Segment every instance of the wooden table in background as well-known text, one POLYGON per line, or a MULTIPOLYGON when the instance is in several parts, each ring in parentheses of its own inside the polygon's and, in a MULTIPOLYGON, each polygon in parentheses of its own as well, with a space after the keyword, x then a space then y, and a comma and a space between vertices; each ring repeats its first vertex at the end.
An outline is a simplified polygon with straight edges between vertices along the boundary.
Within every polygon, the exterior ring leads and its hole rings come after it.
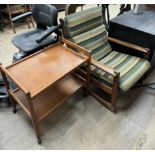
POLYGON ((85 55, 79 54, 71 49, 66 47, 59 43, 53 46, 20 61, 5 68, 1 65, 1 72, 11 99, 14 108, 14 112, 16 112, 16 106, 15 102, 18 103, 30 118, 31 119, 38 139, 38 143, 41 143, 40 133, 38 123, 46 117, 50 113, 64 103, 70 97, 77 91, 82 87, 88 88, 89 77, 88 73, 86 80, 81 78, 73 71, 75 71, 80 68, 83 64, 87 64, 87 71, 89 72, 90 62, 90 57, 85 55), (6 79, 7 76, 11 78, 18 86, 18 89, 14 90, 11 90, 8 83, 6 79))

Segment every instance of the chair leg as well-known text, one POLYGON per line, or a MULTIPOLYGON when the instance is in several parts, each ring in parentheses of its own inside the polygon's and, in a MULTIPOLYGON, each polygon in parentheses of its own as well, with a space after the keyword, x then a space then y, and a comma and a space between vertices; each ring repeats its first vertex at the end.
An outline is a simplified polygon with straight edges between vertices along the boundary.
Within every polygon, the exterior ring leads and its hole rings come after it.
POLYGON ((117 105, 116 107, 118 96, 118 91, 116 90, 114 91, 113 92, 111 96, 111 105, 114 113, 118 112, 117 111, 117 105))
POLYGON ((35 27, 34 22, 32 17, 31 15, 30 20, 31 22, 33 27, 35 27))
POLYGON ((29 18, 26 18, 29 30, 31 28, 30 25, 29 18))
POLYGON ((9 16, 9 18, 11 25, 12 28, 14 33, 16 33, 16 31, 14 25, 12 21, 12 16, 10 10, 9 4, 7 4, 7 8, 9 16))
POLYGON ((114 113, 118 112, 117 111, 117 109, 116 105, 118 96, 119 86, 119 78, 120 74, 116 72, 116 76, 114 78, 113 76, 113 81, 112 92, 111 99, 111 103, 114 109, 114 113))
POLYGON ((118 93, 114 94, 112 94, 111 97, 112 98, 111 101, 112 99, 111 104, 113 108, 112 108, 114 113, 117 113, 117 109, 116 102, 117 104, 118 93))
POLYGON ((91 92, 91 95, 103 105, 109 110, 114 113, 116 113, 116 106, 113 106, 112 103, 107 101, 100 96, 96 93, 95 92, 91 92))
POLYGON ((31 116, 31 120, 35 131, 38 143, 39 144, 41 144, 41 137, 39 128, 39 124, 38 126, 39 122, 37 120, 34 109, 31 97, 30 92, 26 94, 28 100, 28 104, 31 116))
POLYGON ((11 25, 12 28, 14 33, 16 33, 16 31, 14 25, 12 21, 11 15, 9 13, 9 17, 11 25))
POLYGON ((111 97, 111 101, 109 102, 105 100, 101 97, 95 93, 93 92, 91 93, 92 95, 93 96, 107 108, 114 113, 118 112, 117 111, 117 107, 116 105, 118 96, 119 86, 119 76, 120 74, 116 72, 115 71, 116 76, 113 77, 113 83, 111 97))
MULTIPOLYGON (((28 16, 26 19, 28 26, 29 30, 31 28, 28 16)), ((25 4, 22 6, 24 7, 24 11, 27 12, 27 5, 25 4)))

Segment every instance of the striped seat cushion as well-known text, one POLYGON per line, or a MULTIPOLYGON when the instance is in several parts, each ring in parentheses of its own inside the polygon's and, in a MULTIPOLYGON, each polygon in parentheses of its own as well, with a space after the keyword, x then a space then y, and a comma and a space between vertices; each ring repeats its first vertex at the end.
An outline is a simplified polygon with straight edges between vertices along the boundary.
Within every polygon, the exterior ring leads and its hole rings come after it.
MULTIPOLYGON (((105 57, 100 60, 99 61, 99 62, 108 66, 112 68, 118 72, 120 72, 120 75, 119 86, 121 90, 126 91, 130 89, 146 72, 150 67, 150 62, 147 61, 141 58, 136 57, 114 51, 113 51, 105 57)), ((106 73, 98 68, 92 66, 91 69, 95 76, 95 78, 96 78, 104 83, 109 84, 107 83, 111 84, 113 79, 113 77, 107 73, 106 73)))

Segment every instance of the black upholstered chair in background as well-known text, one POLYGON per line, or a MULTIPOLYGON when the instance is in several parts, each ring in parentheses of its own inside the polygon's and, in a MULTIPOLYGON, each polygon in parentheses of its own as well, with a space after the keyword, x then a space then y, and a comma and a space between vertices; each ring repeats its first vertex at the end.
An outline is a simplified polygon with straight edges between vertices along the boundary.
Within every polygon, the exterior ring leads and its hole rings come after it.
POLYGON ((16 35, 12 38, 12 43, 19 49, 19 53, 17 53, 14 55, 13 62, 17 61, 22 58, 29 55, 34 53, 39 50, 43 49, 43 48, 48 46, 52 44, 57 42, 57 38, 59 31, 59 27, 57 21, 57 17, 58 15, 57 10, 54 6, 46 4, 37 4, 33 6, 32 12, 28 12, 18 16, 12 19, 13 22, 16 22, 23 19, 28 17, 32 15, 36 23, 36 28, 33 29, 23 33, 16 35))

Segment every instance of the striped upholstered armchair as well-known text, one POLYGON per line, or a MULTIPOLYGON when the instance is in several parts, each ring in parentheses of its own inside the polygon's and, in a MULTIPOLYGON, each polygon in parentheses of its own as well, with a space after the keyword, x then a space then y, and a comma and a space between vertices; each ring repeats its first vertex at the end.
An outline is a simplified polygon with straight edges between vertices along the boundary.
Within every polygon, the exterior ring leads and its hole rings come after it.
MULTIPOLYGON (((106 93, 110 94, 110 100, 105 100, 103 93, 99 92, 91 91, 91 94, 102 103, 109 109, 114 112, 116 112, 116 107, 117 98, 119 90, 124 91, 128 91, 135 83, 141 79, 150 67, 150 62, 146 60, 149 56, 149 50, 129 43, 112 38, 108 37, 105 27, 103 23, 102 12, 100 7, 95 7, 76 13, 67 16, 59 21, 62 23, 64 37, 69 40, 75 44, 87 49, 87 52, 90 52, 91 56, 91 83, 98 88, 106 93), (130 49, 136 51, 140 52, 143 56, 142 58, 126 54, 111 48, 112 41, 114 43, 130 49)), ((81 74, 85 72, 82 70, 81 74)))

